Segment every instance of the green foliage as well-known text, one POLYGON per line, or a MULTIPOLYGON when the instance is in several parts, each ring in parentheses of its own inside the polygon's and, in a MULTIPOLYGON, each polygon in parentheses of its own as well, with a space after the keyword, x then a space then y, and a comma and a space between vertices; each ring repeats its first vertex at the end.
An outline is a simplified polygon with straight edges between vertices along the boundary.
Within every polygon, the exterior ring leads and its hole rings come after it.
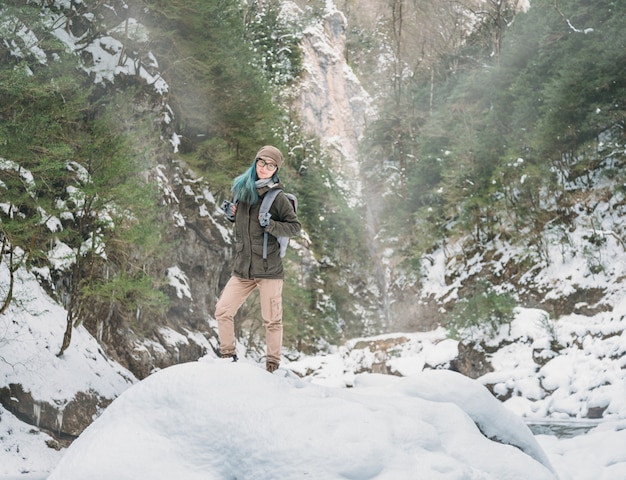
POLYGON ((289 271, 285 285, 285 302, 286 338, 297 345, 300 351, 314 351, 337 340, 349 330, 362 332, 363 319, 353 316, 354 294, 346 284, 345 277, 366 276, 370 267, 369 254, 365 247, 365 222, 362 208, 349 205, 348 195, 336 181, 329 169, 330 159, 322 152, 318 145, 305 142, 293 131, 289 141, 291 147, 291 154, 281 175, 289 190, 297 194, 299 201, 298 216, 311 242, 310 247, 321 260, 320 264, 312 265, 289 251, 287 259, 289 271), (290 282, 290 278, 299 278, 299 282, 290 282))
MULTIPOLYGON (((105 110, 94 120, 89 122, 76 138, 81 146, 76 153, 74 161, 80 165, 71 183, 79 191, 78 202, 75 196, 67 198, 66 206, 75 211, 74 221, 58 236, 76 252, 73 280, 78 288, 74 293, 79 299, 78 309, 84 304, 103 303, 115 306, 119 316, 133 323, 142 316, 137 313, 140 305, 143 316, 150 318, 163 314, 167 304, 165 295, 159 291, 160 284, 156 271, 151 274, 153 262, 167 253, 167 246, 163 241, 162 229, 163 225, 158 216, 158 192, 155 184, 146 181, 143 174, 142 156, 133 156, 129 141, 119 132, 112 128, 114 118, 105 110)), ((116 105, 116 101, 111 99, 105 104, 116 105)))
POLYGON ((259 5, 254 3, 248 6, 245 17, 245 37, 250 43, 256 55, 254 60, 260 63, 259 68, 273 85, 284 87, 294 82, 302 72, 302 56, 299 46, 302 33, 300 32, 297 24, 287 24, 279 18, 281 2, 277 0, 273 0, 259 5))
POLYGON ((109 278, 103 278, 93 277, 93 281, 87 282, 81 290, 81 302, 94 306, 99 305, 122 306, 131 325, 141 331, 149 330, 146 323, 137 323, 136 319, 148 315, 165 312, 169 306, 169 300, 166 294, 155 288, 154 279, 140 270, 133 272, 123 271, 109 278))
POLYGON ((472 235, 476 244, 484 244, 500 234, 515 241, 520 226, 538 232, 556 213, 546 209, 546 197, 567 209, 569 202, 566 182, 572 182, 597 166, 597 155, 583 155, 591 141, 597 148, 600 133, 612 131, 613 138, 619 138, 626 122, 626 81, 623 72, 626 32, 618 19, 626 13, 626 4, 612 0, 602 0, 591 5, 583 0, 574 0, 557 8, 551 0, 536 0, 527 13, 513 14, 506 2, 502 4, 503 10, 484 17, 462 49, 442 53, 432 71, 416 71, 411 85, 404 89, 400 101, 391 86, 379 120, 370 126, 366 148, 376 160, 367 169, 376 173, 367 179, 371 188, 383 188, 388 194, 377 216, 388 231, 397 231, 399 225, 410 225, 411 246, 405 250, 416 258, 445 237, 472 235), (493 57, 495 33, 502 33, 498 55, 493 57), (382 183, 375 168, 382 164, 388 166, 382 183))
POLYGON ((626 36, 616 18, 623 14, 624 4, 612 1, 597 2, 593 7, 582 1, 571 2, 558 13, 552 2, 543 1, 535 3, 527 14, 521 15, 507 40, 508 48, 503 56, 511 84, 515 109, 509 109, 514 125, 526 129, 520 133, 526 141, 526 147, 540 155, 553 158, 569 153, 613 124, 624 120, 624 81, 619 72, 624 59, 623 45, 626 36))
POLYGON ((300 174, 288 180, 289 189, 293 190, 298 194, 299 202, 299 208, 298 215, 304 224, 312 242, 312 249, 320 256, 326 256, 333 262, 337 262, 342 258, 357 258, 361 251, 365 256, 364 247, 365 222, 363 209, 359 207, 353 207, 348 203, 349 195, 336 181, 328 167, 330 160, 316 149, 311 149, 306 157, 295 160, 300 174))
MULTIPOLYGON (((67 300, 69 341, 72 327, 81 322, 124 321, 142 334, 168 307, 156 266, 169 247, 164 244, 155 185, 146 180, 146 167, 154 157, 154 126, 142 124, 133 108, 146 102, 147 90, 130 77, 117 84, 94 87, 80 72, 78 57, 68 56, 36 19, 42 6, 9 0, 0 8, 7 18, 21 18, 36 31, 40 45, 49 56, 44 60, 29 52, 13 25, 0 24, 0 158, 0 191, 11 197, 11 206, 1 212, 0 238, 26 255, 12 258, 16 265, 48 266, 49 249, 61 242, 70 248, 69 271, 53 270, 54 281, 67 290, 59 291, 67 300), (20 64, 10 51, 16 44, 24 49, 20 64), (34 191, 23 173, 33 174, 34 191)), ((136 13, 140 22, 151 25, 150 49, 159 60, 159 69, 170 87, 168 102, 174 109, 175 130, 183 136, 181 155, 188 165, 207 177, 215 194, 226 195, 233 177, 248 167, 258 147, 269 142, 292 152, 280 174, 289 190, 297 192, 300 202, 299 215, 323 265, 306 263, 291 249, 286 264, 295 280, 285 282, 285 344, 311 352, 339 339, 344 332, 359 332, 360 319, 354 312, 353 292, 344 275, 365 275, 364 219, 361 210, 350 205, 344 192, 330 173, 329 162, 317 147, 299 151, 300 138, 284 141, 285 119, 279 90, 297 79, 302 67, 299 26, 283 24, 277 1, 255 2, 244 8, 239 0, 145 1, 146 9, 136 13)), ((104 22, 83 27, 96 30, 105 27, 104 22)), ((89 6, 97 18, 100 3, 89 6)))
POLYGON ((176 112, 177 131, 185 138, 180 151, 190 157, 201 156, 198 162, 207 166, 205 171, 231 177, 248 166, 256 150, 263 144, 272 143, 281 121, 280 111, 272 101, 272 91, 265 72, 256 67, 257 57, 246 38, 247 34, 240 2, 236 0, 207 1, 203 0, 178 0, 172 1, 148 0, 149 12, 145 20, 151 25, 156 40, 151 46, 159 60, 161 69, 171 88, 168 100, 176 112), (223 141, 228 147, 228 153, 221 149, 215 163, 202 142, 223 141))
MULTIPOLYGON (((128 142, 129 138, 120 130, 125 125, 112 115, 118 103, 127 104, 131 98, 119 99, 114 93, 108 98, 98 97, 77 68, 77 57, 59 56, 45 65, 40 58, 9 62, 0 66, 0 158, 0 187, 8 200, 0 213, 2 239, 12 261, 17 261, 14 252, 25 252, 18 261, 25 266, 47 266, 49 249, 61 241, 71 249, 72 257, 64 259, 71 265, 72 272, 65 284, 68 313, 68 327, 89 319, 103 306, 125 319, 136 319, 138 304, 148 314, 163 312, 166 304, 150 262, 168 250, 159 233, 163 223, 157 220, 157 186, 145 180, 142 153, 128 142)), ((11 32, 3 32, 6 40, 11 38, 11 32)), ((53 276, 66 275, 53 269, 53 276)), ((42 31, 42 47, 47 38, 42 31)))
POLYGON ((0 172, 5 198, 10 198, 10 203, 3 213, 2 220, 3 230, 13 248, 22 248, 31 259, 41 258, 52 234, 45 224, 48 216, 54 214, 56 195, 65 185, 67 155, 72 149, 70 143, 72 130, 81 117, 86 94, 74 77, 68 76, 56 76, 54 69, 40 69, 37 75, 30 74, 27 65, 23 64, 16 67, 10 64, 0 68, 0 97, 4 99, 0 106, 0 154, 6 165, 0 172), (14 167, 8 168, 11 163, 14 167))
POLYGON ((284 326, 284 346, 306 354, 314 354, 328 344, 334 344, 341 336, 340 325, 336 318, 336 310, 331 308, 332 312, 324 308, 324 304, 317 298, 319 292, 314 285, 297 281, 301 276, 301 260, 290 253, 288 257, 286 278, 283 290, 284 326))
POLYGON ((484 338, 492 338, 499 333, 501 327, 510 324, 514 317, 514 310, 517 301, 509 294, 496 293, 488 284, 481 282, 476 285, 471 296, 467 296, 456 302, 452 310, 448 313, 445 324, 451 338, 463 341, 475 341, 484 338))
POLYGON ((289 271, 284 284, 283 291, 283 311, 284 315, 283 319, 284 327, 283 337, 285 346, 301 352, 308 350, 310 351, 309 343, 314 343, 320 333, 313 331, 316 324, 312 320, 312 313, 313 299, 310 290, 289 279, 298 278, 293 275, 295 272, 289 271))

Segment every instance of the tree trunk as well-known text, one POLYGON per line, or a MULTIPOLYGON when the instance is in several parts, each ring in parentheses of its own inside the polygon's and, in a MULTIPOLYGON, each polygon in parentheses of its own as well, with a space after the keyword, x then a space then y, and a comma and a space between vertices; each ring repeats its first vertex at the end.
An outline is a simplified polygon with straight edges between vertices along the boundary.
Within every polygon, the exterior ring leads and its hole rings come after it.
MULTIPOLYGON (((8 308, 12 300, 13 290, 14 290, 15 276, 14 274, 15 270, 13 263, 13 250, 11 249, 9 253, 9 263, 8 268, 10 277, 9 286, 7 293, 6 293, 2 307, 0 309, 0 315, 4 314, 8 308)), ((4 252, 4 248, 6 244, 6 236, 3 242, 1 254, 4 252)))
POLYGON ((67 316, 66 325, 66 329, 64 333, 62 345, 58 354, 57 353, 57 357, 61 357, 65 351, 69 346, 71 342, 72 333, 73 327, 73 318, 71 312, 68 312, 67 316))

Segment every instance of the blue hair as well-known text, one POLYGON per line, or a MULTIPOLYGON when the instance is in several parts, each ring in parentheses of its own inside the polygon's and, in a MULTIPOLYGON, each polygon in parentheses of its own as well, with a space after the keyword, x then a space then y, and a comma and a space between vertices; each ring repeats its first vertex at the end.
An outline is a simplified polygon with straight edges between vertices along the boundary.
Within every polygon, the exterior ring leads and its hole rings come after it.
MULTIPOLYGON (((250 167, 245 172, 234 179, 232 185, 231 190, 233 193, 233 197, 235 202, 239 201, 251 205, 258 203, 259 198, 255 182, 259 179, 256 173, 256 158, 250 167)), ((275 172, 271 180, 276 184, 280 181, 278 177, 278 171, 275 172)))

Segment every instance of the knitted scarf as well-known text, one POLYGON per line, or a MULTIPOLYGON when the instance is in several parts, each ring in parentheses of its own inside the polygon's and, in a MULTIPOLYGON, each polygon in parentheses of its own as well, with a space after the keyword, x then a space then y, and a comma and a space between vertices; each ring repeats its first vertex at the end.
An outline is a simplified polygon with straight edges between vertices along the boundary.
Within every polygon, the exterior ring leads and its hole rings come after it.
POLYGON ((271 178, 264 179, 260 179, 255 181, 255 185, 257 189, 260 189, 266 186, 270 186, 270 188, 274 185, 273 180, 273 178, 269 177, 271 178))

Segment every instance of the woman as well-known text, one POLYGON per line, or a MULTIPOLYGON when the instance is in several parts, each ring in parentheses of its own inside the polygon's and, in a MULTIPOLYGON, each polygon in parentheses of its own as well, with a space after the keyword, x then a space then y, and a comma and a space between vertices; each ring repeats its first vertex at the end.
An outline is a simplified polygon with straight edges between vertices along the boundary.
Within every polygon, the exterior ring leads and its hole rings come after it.
POLYGON ((221 356, 237 360, 234 330, 234 317, 245 300, 256 287, 259 291, 262 317, 266 333, 266 368, 271 374, 280 366, 283 328, 282 321, 282 302, 283 268, 277 236, 291 237, 300 233, 301 225, 290 202, 284 194, 279 194, 274 201, 266 218, 259 218, 261 202, 264 195, 272 188, 284 189, 277 175, 284 161, 281 151, 274 146, 264 146, 257 153, 254 162, 248 170, 234 180, 232 186, 233 202, 225 202, 224 211, 235 224, 235 256, 232 275, 223 290, 220 298, 217 303, 215 315, 218 322, 218 330, 221 356), (263 248, 264 232, 268 232, 267 259, 263 259, 263 248))

